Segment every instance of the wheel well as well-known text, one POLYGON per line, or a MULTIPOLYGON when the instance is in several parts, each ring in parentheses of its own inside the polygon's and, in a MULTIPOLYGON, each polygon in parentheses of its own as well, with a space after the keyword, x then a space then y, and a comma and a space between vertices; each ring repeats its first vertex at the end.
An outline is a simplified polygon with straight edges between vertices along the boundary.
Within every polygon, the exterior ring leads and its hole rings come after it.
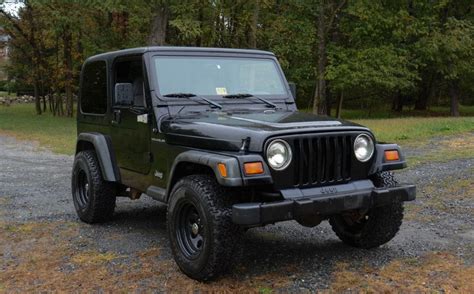
POLYGON ((94 147, 94 146, 91 142, 85 141, 78 141, 76 147, 76 154, 80 152, 80 151, 89 150, 95 150, 94 147))
POLYGON ((169 186, 169 191, 172 191, 171 190, 176 183, 182 178, 190 175, 197 174, 205 174, 210 175, 214 177, 216 175, 215 174, 212 168, 208 166, 200 164, 189 162, 181 162, 177 164, 178 165, 174 168, 174 172, 169 186))

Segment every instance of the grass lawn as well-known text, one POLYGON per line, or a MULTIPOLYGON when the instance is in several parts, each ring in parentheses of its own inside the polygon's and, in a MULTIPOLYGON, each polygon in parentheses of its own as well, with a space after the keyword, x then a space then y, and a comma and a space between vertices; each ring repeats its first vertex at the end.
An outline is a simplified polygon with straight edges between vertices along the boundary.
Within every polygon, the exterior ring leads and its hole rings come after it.
POLYGON ((457 118, 449 117, 439 117, 419 118, 409 117, 407 118, 377 119, 370 119, 352 120, 357 123, 369 127, 375 134, 378 141, 384 142, 404 144, 410 145, 419 143, 423 140, 438 136, 452 135, 470 131, 474 131, 474 117, 461 117, 457 118))
MULTIPOLYGON (((343 109, 341 115, 342 118, 347 120, 362 119, 392 118, 419 117, 445 117, 449 116, 450 112, 449 107, 437 106, 431 106, 428 110, 424 111, 419 111, 411 109, 406 108, 402 113, 393 112, 387 107, 380 107, 376 109, 343 109)), ((474 106, 470 106, 460 105, 459 108, 461 116, 474 116, 474 106)), ((309 112, 312 110, 305 110, 309 112)), ((335 114, 335 111, 332 112, 335 114)))
MULTIPOLYGON (((72 118, 54 117, 48 112, 40 116, 36 115, 32 104, 19 104, 8 107, 0 106, 0 133, 12 135, 21 140, 29 140, 38 141, 40 146, 48 148, 55 152, 65 154, 72 154, 74 151, 74 146, 76 138, 76 120, 72 118)), ((430 117, 426 118, 416 117, 408 117, 406 118, 376 119, 361 119, 353 120, 357 123, 367 126, 373 130, 379 141, 399 143, 403 146, 425 144, 430 138, 438 136, 446 136, 470 132, 474 131, 474 117, 462 117, 458 118, 446 117, 430 117)))
POLYGON ((32 104, 17 104, 10 106, 0 106, 0 134, 12 135, 21 140, 26 140, 37 141, 43 147, 49 148, 54 152, 64 154, 73 154, 76 137, 76 118, 54 117, 50 112, 40 115, 36 115, 34 105, 32 104))

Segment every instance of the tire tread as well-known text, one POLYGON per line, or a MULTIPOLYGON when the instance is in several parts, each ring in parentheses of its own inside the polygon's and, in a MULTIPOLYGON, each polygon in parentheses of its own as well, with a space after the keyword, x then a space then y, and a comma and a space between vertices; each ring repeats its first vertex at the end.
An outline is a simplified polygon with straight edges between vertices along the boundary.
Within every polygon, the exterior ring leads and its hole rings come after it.
MULTIPOLYGON (((172 196, 176 189, 183 186, 187 186, 196 191, 203 204, 208 210, 213 220, 212 231, 213 240, 210 240, 211 254, 206 265, 198 272, 190 272, 181 265, 186 264, 187 260, 183 259, 176 251, 180 249, 174 248, 171 242, 173 253, 178 264, 183 271, 189 276, 200 281, 209 281, 224 273, 229 269, 233 255, 234 250, 239 239, 241 229, 232 222, 231 191, 219 185, 214 178, 208 175, 191 175, 180 180, 173 189, 172 196)), ((171 211, 168 210, 167 215, 169 235, 173 239, 171 225, 171 211)))
MULTIPOLYGON (((90 186, 93 190, 90 196, 90 206, 82 213, 78 211, 79 216, 85 223, 97 223, 104 222, 110 219, 114 212, 116 200, 115 195, 115 187, 114 183, 108 182, 103 179, 102 174, 97 157, 94 150, 87 150, 77 153, 75 160, 75 168, 78 160, 84 160, 89 171, 90 177, 90 186)), ((71 188, 74 189, 74 182, 71 188)))
MULTIPOLYGON (((368 249, 377 247, 384 244, 393 239, 399 230, 404 216, 404 209, 402 201, 390 205, 373 208, 369 212, 369 220, 361 230, 357 233, 348 232, 345 227, 345 223, 341 215, 331 217, 329 221, 332 228, 340 240, 349 245, 355 247, 368 249)), ((392 187, 398 184, 392 172, 381 172, 374 175, 371 179, 376 187, 392 187)))

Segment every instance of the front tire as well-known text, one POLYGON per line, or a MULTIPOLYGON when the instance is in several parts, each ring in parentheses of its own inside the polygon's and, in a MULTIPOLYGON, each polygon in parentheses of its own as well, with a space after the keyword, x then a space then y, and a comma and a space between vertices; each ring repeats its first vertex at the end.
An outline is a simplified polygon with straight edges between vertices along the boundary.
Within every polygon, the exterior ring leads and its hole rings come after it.
MULTIPOLYGON (((371 208, 367 211, 356 210, 342 213, 331 217, 329 221, 333 230, 341 241, 351 246, 366 249, 377 247, 382 245, 394 238, 402 223, 404 209, 402 201, 384 206, 371 208)), ((372 179, 375 187, 394 187, 397 183, 392 172, 381 172, 374 175, 372 179)))
POLYGON ((93 150, 86 150, 78 153, 75 158, 72 175, 72 193, 74 205, 79 218, 86 223, 95 223, 107 221, 112 217, 114 211, 116 199, 115 194, 115 184, 103 180, 98 160, 93 150))
POLYGON ((213 177, 205 175, 192 175, 182 179, 173 187, 167 213, 167 224, 170 243, 174 258, 180 269, 191 278, 201 281, 211 280, 228 269, 240 231, 239 227, 233 224, 231 217, 231 208, 229 191, 219 185, 213 177))

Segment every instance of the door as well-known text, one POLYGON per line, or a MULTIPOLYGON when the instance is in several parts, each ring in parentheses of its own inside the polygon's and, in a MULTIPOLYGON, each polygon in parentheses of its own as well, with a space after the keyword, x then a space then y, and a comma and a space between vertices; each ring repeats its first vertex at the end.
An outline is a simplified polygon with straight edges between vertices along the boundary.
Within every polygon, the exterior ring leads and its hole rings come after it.
MULTIPOLYGON (((132 105, 124 105, 119 101, 113 100, 111 130, 111 136, 118 166, 122 171, 122 176, 129 174, 128 171, 143 174, 148 174, 151 162, 150 143, 150 117, 145 97, 144 73, 142 60, 140 56, 139 58, 130 58, 116 61, 113 66, 113 84, 112 91, 115 91, 115 84, 120 83, 131 83, 133 91, 133 101, 132 105)), ((111 96, 115 98, 115 93, 111 96)))

